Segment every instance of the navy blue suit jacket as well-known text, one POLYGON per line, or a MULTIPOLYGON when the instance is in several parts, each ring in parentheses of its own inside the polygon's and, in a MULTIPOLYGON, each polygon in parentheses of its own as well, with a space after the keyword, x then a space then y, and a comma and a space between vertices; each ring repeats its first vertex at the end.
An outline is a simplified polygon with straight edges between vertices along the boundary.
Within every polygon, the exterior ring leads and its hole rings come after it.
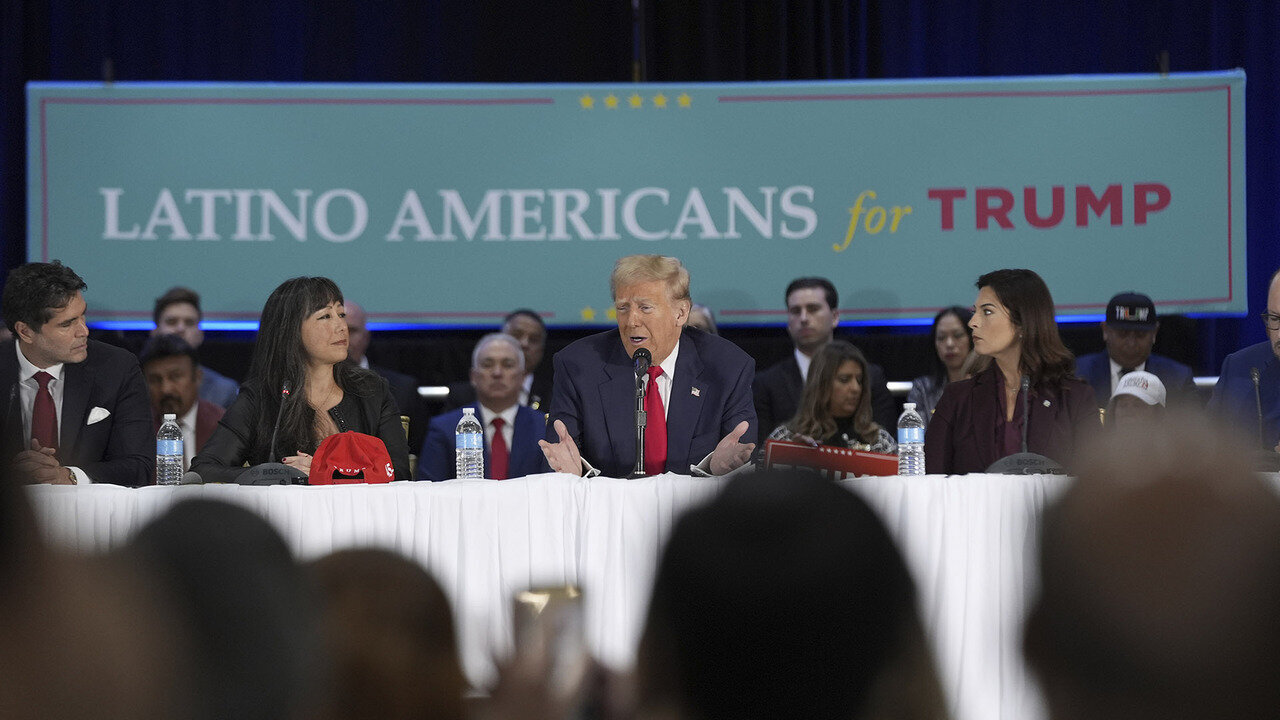
MULTIPOLYGON (((1193 371, 1190 367, 1159 355, 1151 354, 1146 361, 1145 370, 1159 378, 1165 387, 1167 396, 1167 405, 1172 406, 1196 400, 1193 371)), ((1109 355, 1104 351, 1082 356, 1076 359, 1076 374, 1090 384, 1094 391, 1098 407, 1108 407, 1112 392, 1111 385, 1109 355)))
POLYGON ((1258 402, 1250 372, 1251 368, 1257 368, 1260 376, 1258 388, 1262 414, 1262 431, 1261 446, 1272 450, 1280 439, 1280 360, 1276 357, 1268 340, 1227 355, 1207 408, 1236 423, 1251 444, 1258 435, 1258 402))
MULTIPOLYGON (((585 460, 608 477, 627 477, 635 465, 635 377, 632 363, 616 328, 577 340, 553 356, 554 378, 550 417, 546 437, 551 442, 559 441, 553 421, 562 420, 585 460)), ((667 412, 668 451, 665 471, 686 475, 739 423, 746 419, 750 425, 741 442, 750 443, 757 437, 757 420, 751 390, 754 374, 754 360, 730 341, 688 327, 682 332, 667 412)))
MULTIPOLYGON (((86 361, 64 364, 65 382, 59 425, 59 446, 56 456, 63 465, 79 467, 93 482, 135 487, 154 483, 154 438, 148 390, 136 357, 128 351, 90 339, 86 361), (91 424, 87 422, 94 407, 103 408, 111 414, 91 424)), ((21 436, 23 427, 19 393, 16 388, 19 367, 13 340, 0 344, 0 387, 5 388, 7 407, 3 432, 4 463, 10 461, 27 443, 21 436)))
MULTIPOLYGON (((415 477, 416 480, 441 481, 456 478, 455 445, 455 432, 457 424, 463 414, 463 407, 432 418, 423 443, 415 477)), ((543 436, 546 421, 545 414, 525 406, 518 406, 514 425, 512 446, 509 451, 508 478, 552 472, 538 443, 543 436)), ((483 452, 486 478, 491 467, 490 445, 486 441, 483 452)), ((473 403, 466 406, 475 409, 477 419, 481 418, 481 409, 473 403)))

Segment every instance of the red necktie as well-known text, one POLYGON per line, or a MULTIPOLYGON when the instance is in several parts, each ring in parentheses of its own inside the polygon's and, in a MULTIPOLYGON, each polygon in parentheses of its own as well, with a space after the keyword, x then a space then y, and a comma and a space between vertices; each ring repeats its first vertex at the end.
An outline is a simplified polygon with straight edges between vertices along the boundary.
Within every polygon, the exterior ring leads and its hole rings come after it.
POLYGON ((504 418, 496 417, 491 421, 494 429, 493 439, 491 443, 491 467, 490 478, 497 480, 507 479, 508 475, 509 453, 507 444, 504 437, 503 430, 505 423, 504 418))
POLYGON ((42 447, 57 447, 58 441, 56 410, 52 396, 48 388, 48 384, 54 377, 48 373, 40 370, 34 376, 39 385, 34 402, 32 417, 32 438, 39 442, 42 447))
POLYGON ((649 476, 664 473, 667 457, 667 431, 664 407, 656 380, 663 372, 661 367, 651 366, 648 370, 649 376, 644 403, 646 415, 645 450, 645 471, 649 476))

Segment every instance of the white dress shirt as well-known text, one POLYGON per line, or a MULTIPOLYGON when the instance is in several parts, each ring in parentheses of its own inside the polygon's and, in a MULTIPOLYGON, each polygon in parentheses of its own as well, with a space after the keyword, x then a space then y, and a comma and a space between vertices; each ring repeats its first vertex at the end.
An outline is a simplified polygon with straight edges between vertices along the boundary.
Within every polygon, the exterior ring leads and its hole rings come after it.
POLYGON ((519 405, 513 405, 502 411, 493 411, 477 401, 477 406, 480 411, 480 420, 484 428, 486 447, 492 449, 494 436, 496 429, 492 423, 495 418, 500 417, 504 420, 503 435, 509 455, 513 447, 514 433, 514 425, 519 405))
MULTIPOLYGON (((1109 361, 1111 373, 1111 390, 1113 394, 1119 382, 1122 367, 1109 357, 1109 361)), ((1145 371, 1145 361, 1132 368, 1133 371, 1145 371)))
POLYGON ((196 445, 197 441, 196 432, 197 415, 199 407, 198 399, 187 413, 177 418, 182 435, 184 451, 183 468, 184 473, 190 469, 190 462, 197 450, 196 445))
MULTIPOLYGON (((29 449, 30 443, 34 402, 40 385, 34 376, 37 372, 45 371, 54 377, 47 385, 54 403, 59 439, 62 435, 62 406, 65 384, 64 364, 60 363, 44 368, 38 368, 28 360, 22 352, 19 343, 15 341, 14 345, 18 363, 18 385, 23 421, 23 431, 24 449, 29 449)), ((67 466, 72 470, 77 484, 87 484, 92 481, 80 468, 67 466)))
POLYGON ((796 361, 799 366, 800 372, 803 380, 807 380, 807 375, 812 361, 811 357, 806 355, 797 348, 793 350, 796 361))

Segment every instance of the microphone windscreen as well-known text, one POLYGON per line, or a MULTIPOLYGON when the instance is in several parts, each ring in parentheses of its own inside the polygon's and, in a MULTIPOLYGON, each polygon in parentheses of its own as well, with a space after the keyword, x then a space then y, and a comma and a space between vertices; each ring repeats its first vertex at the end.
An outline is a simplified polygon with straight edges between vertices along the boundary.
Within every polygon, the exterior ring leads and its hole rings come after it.
POLYGON ((180 478, 180 484, 184 485, 195 484, 203 484, 202 476, 198 473, 194 471, 188 471, 180 478))

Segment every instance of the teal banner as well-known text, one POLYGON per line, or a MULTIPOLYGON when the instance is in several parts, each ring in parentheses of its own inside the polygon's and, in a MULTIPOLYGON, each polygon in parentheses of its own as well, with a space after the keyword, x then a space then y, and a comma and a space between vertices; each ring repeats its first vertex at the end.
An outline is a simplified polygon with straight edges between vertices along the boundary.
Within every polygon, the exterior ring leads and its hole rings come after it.
POLYGON ((691 271, 693 296, 728 323, 774 323, 784 319, 782 291, 792 277, 823 274, 836 282, 845 320, 925 319, 941 306, 972 303, 976 276, 1000 267, 1030 267, 1046 278, 1061 314, 1098 314, 1113 293, 1132 288, 1154 297, 1162 312, 1245 313, 1244 72, 1175 75, 746 84, 493 85, 29 84, 29 259, 61 259, 87 279, 91 321, 149 320, 154 298, 172 285, 188 285, 203 293, 207 320, 254 320, 270 290, 287 277, 320 274, 333 278, 378 321, 431 325, 491 325, 514 307, 532 307, 555 325, 611 324, 608 274, 617 257, 641 252, 678 256, 691 271))

